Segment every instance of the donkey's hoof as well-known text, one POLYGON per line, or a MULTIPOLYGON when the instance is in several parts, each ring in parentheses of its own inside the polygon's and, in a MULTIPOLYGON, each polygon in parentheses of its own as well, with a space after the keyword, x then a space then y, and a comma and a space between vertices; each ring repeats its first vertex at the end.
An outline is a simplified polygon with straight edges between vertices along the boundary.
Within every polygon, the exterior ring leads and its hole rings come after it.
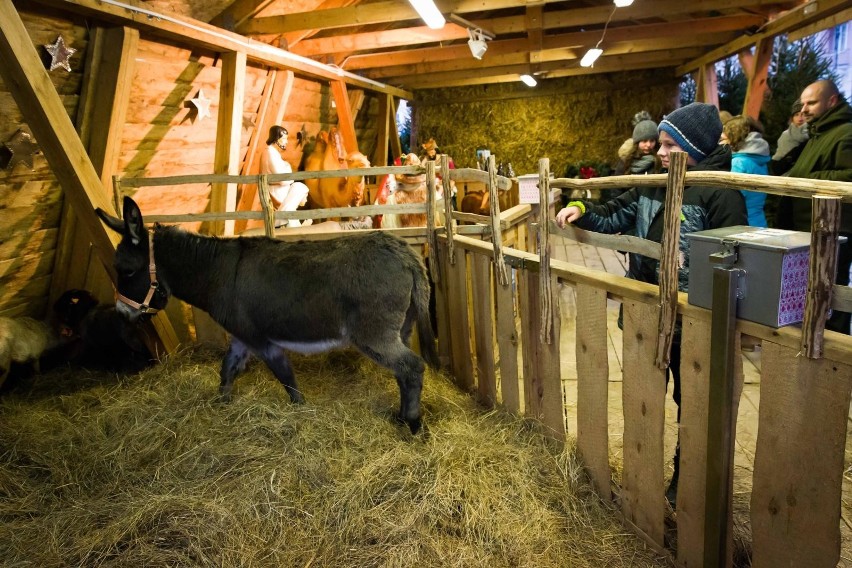
POLYGON ((220 392, 216 399, 217 402, 223 404, 228 404, 232 402, 232 394, 230 393, 224 393, 220 392))

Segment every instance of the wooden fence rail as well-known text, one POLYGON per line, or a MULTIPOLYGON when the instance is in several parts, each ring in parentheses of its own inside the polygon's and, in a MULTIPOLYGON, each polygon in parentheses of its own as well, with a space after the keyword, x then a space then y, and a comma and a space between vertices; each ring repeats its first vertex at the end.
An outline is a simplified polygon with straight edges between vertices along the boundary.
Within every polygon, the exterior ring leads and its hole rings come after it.
MULTIPOLYGON (((602 499, 617 506, 626 524, 654 547, 663 549, 665 508, 663 430, 666 371, 657 365, 656 350, 661 298, 659 287, 557 260, 551 260, 531 242, 515 237, 515 248, 503 246, 501 252, 511 271, 512 286, 504 288, 495 281, 494 244, 457 234, 452 237, 457 257, 451 281, 440 291, 448 298, 438 320, 451 321, 448 331, 450 367, 462 386, 485 402, 538 419, 554 437, 575 436, 591 480, 602 499), (606 298, 621 300, 624 306, 622 407, 624 412, 623 469, 620 485, 613 485, 609 459, 609 417, 606 298), (556 282, 574 287, 577 299, 575 344, 569 346, 556 337, 550 345, 539 340, 542 287, 536 284, 544 260, 556 282), (567 431, 564 422, 561 361, 574 357, 577 364, 577 432, 567 431), (517 322, 510 312, 517 306, 517 322)), ((801 357, 803 330, 792 326, 777 329, 738 319, 734 349, 738 352, 741 333, 760 339, 763 345, 759 423, 749 514, 752 528, 752 565, 837 566, 840 548, 841 493, 847 423, 852 392, 852 338, 831 332, 822 334, 822 359, 801 357)), ((686 293, 677 293, 675 307, 682 324, 681 382, 683 411, 680 424, 681 469, 676 520, 678 535, 676 559, 679 566, 705 566, 708 400, 710 364, 711 311, 688 304, 686 293)), ((534 227, 547 225, 552 234, 621 249, 626 237, 591 235, 575 229, 561 230, 542 218, 534 227)), ((841 197, 845 202, 852 193, 848 185, 830 183, 807 183, 795 191, 841 197)), ((743 386, 742 360, 735 358, 731 436, 735 439, 737 409, 743 386)), ((851 311, 849 290, 836 287, 831 306, 851 311)), ((711 183, 722 184, 753 182, 753 176, 722 174, 711 183)), ((769 193, 790 194, 790 180, 780 180, 777 188, 769 180, 760 180, 769 193)), ((438 235, 439 262, 447 263, 448 235, 438 235)), ((549 187, 574 187, 579 180, 549 179, 549 187)), ((647 185, 665 185, 667 176, 641 176, 647 185)), ((634 241, 631 245, 659 255, 659 246, 634 241)), ((555 318, 559 318, 558 293, 551 292, 555 318)), ((534 222, 540 211, 534 205, 528 218, 534 222)), ((728 542, 725 562, 730 565, 732 548, 728 542)), ((722 489, 730 505, 733 490, 722 489)), ((697 182, 687 172, 685 184, 697 182)))

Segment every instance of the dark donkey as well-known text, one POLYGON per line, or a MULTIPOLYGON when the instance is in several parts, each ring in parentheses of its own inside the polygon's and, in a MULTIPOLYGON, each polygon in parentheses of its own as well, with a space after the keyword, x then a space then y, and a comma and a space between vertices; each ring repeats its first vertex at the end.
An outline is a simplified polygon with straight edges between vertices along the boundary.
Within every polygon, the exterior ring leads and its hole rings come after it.
POLYGON ((386 233, 374 232, 322 241, 285 242, 263 237, 215 238, 186 232, 174 227, 155 225, 151 233, 144 227, 141 213, 135 201, 125 196, 123 204, 124 221, 97 210, 99 217, 112 229, 124 235, 114 256, 117 275, 117 309, 131 320, 164 308, 171 294, 209 313, 231 336, 230 346, 221 366, 221 398, 229 401, 235 377, 243 370, 251 352, 263 360, 286 389, 294 403, 303 402, 285 349, 306 353, 315 353, 351 344, 378 363, 393 371, 400 389, 400 417, 415 434, 420 429, 420 399, 424 368, 423 360, 407 346, 415 321, 425 359, 435 369, 438 361, 428 310, 430 288, 422 260, 405 241, 386 233))

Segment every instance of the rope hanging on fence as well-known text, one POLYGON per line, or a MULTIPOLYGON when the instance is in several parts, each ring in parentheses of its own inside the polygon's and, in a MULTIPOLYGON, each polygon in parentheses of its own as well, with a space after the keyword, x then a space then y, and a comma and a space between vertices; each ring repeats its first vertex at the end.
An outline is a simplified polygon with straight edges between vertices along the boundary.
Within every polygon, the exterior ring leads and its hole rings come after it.
POLYGON ((552 341, 553 323, 552 290, 550 266, 550 256, 549 235, 547 219, 549 212, 550 196, 549 159, 544 158, 539 161, 539 209, 538 242, 540 261, 539 281, 540 293, 541 318, 540 339, 542 343, 549 345, 552 341))
POLYGON ((509 283, 508 272, 502 248, 502 233, 500 219, 499 198, 498 191, 496 167, 496 159, 494 155, 490 155, 488 162, 489 181, 488 185, 490 204, 490 220, 492 232, 491 238, 494 252, 494 260, 493 264, 496 278, 498 283, 502 286, 507 286, 509 283))
POLYGON ((668 369, 677 313, 678 289, 678 264, 681 221, 680 217, 688 155, 684 152, 671 152, 670 157, 670 165, 667 182, 664 217, 664 231, 661 246, 660 269, 660 314, 656 358, 655 363, 659 369, 668 369))

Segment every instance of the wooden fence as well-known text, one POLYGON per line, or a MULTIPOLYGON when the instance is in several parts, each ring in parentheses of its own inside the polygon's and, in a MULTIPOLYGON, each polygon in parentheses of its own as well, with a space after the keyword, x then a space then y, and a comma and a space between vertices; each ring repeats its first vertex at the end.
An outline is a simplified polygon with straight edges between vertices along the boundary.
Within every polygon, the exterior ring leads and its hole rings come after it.
MULTIPOLYGON (((602 499, 619 511, 626 525, 657 549, 663 550, 665 514, 663 433, 666 365, 676 317, 682 320, 682 360, 681 473, 676 516, 678 565, 690 567, 731 565, 731 507, 726 507, 720 527, 714 503, 707 503, 708 486, 717 490, 721 480, 708 474, 708 431, 720 426, 710 410, 711 311, 690 305, 676 287, 678 218, 683 185, 698 184, 801 196, 807 194, 852 202, 849 184, 707 172, 691 173, 673 166, 671 174, 583 180, 550 179, 547 160, 542 160, 539 176, 540 203, 550 204, 562 189, 668 185, 665 246, 628 237, 614 237, 555 227, 553 206, 521 205, 500 213, 495 192, 509 183, 491 171, 457 170, 443 172, 446 193, 450 179, 484 181, 492 195, 492 215, 482 218, 447 210, 447 227, 434 226, 435 171, 427 170, 430 198, 425 206, 396 206, 392 211, 419 212, 433 208, 429 227, 404 235, 414 243, 427 243, 437 300, 439 352, 460 387, 474 394, 485 404, 539 420, 554 439, 574 436, 593 485, 602 499), (550 258, 553 238, 571 238, 607 248, 637 252, 661 259, 661 286, 655 286, 550 258), (614 484, 610 465, 606 299, 620 300, 624 308, 623 351, 623 471, 620 485, 614 484), (577 364, 577 432, 566 432, 560 363, 563 349, 572 350, 577 364), (577 300, 575 345, 560 343, 559 283, 574 287, 577 300), (720 539, 724 540, 719 550, 704 544, 720 539)), ((820 276, 831 262, 832 246, 811 255, 812 278, 804 327, 773 328, 738 319, 733 349, 738 349, 740 333, 762 340, 761 402, 750 511, 753 566, 836 567, 840 552, 841 493, 847 421, 852 390, 852 338, 823 330, 825 298, 835 310, 852 311, 852 294, 820 276)), ((734 392, 727 411, 735 418, 721 425, 732 446, 736 438, 736 416, 742 384, 741 362, 734 374, 734 392)), ((205 214, 214 219, 263 218, 269 233, 272 216, 259 212, 205 214)), ((220 183, 264 183, 259 176, 205 176, 220 183)), ((276 219, 327 217, 328 211, 274 212, 276 219)), ((390 212, 391 208, 371 206, 333 213, 354 216, 390 212)), ((269 181, 318 177, 316 171, 266 176, 269 181)), ((825 231, 836 234, 837 216, 823 215, 825 231)), ((406 168, 369 168, 369 175, 400 172, 406 168)), ((720 490, 724 503, 732 502, 730 481, 720 490)), ((122 180, 123 187, 142 185, 152 180, 122 180)), ((815 198, 816 215, 825 210, 815 198)), ((354 175, 361 170, 349 170, 335 175, 354 175)), ((814 231, 814 243, 820 242, 821 231, 814 231)), ((298 238, 320 238, 324 235, 302 235, 298 238)), ((162 216, 164 222, 185 220, 162 216)))

